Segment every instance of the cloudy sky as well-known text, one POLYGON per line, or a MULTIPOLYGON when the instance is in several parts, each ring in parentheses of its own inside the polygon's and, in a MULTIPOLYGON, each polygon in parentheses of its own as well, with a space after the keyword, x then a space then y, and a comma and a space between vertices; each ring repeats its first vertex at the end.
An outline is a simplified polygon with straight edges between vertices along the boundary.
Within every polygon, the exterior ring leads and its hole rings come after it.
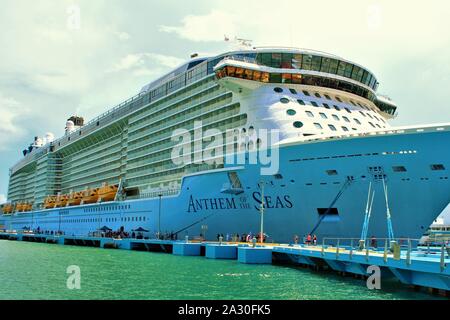
POLYGON ((34 136, 52 132, 57 136, 62 134, 66 119, 74 113, 83 116, 88 120, 135 94, 147 83, 186 60, 191 53, 214 54, 231 49, 230 44, 223 41, 224 34, 253 40, 255 46, 277 45, 316 49, 333 53, 366 66, 376 74, 381 84, 379 91, 392 97, 399 104, 399 116, 391 124, 398 125, 450 122, 450 109, 446 103, 450 98, 450 18, 450 3, 444 0, 422 1, 341 0, 289 1, 198 0, 194 1, 164 0, 155 1, 149 0, 71 0, 0 0, 0 204, 7 192, 8 168, 21 157, 21 150, 29 144, 34 136))

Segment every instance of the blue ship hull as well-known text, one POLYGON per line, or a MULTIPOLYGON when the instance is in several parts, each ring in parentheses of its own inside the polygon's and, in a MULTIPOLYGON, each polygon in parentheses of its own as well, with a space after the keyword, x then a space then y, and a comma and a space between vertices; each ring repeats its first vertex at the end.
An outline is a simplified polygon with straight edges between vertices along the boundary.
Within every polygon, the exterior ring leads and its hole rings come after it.
POLYGON ((128 232, 139 227, 147 228, 154 236, 160 227, 162 233, 176 232, 179 238, 199 236, 202 232, 201 225, 207 225, 206 239, 214 240, 217 234, 230 234, 259 233, 260 217, 261 190, 258 183, 262 178, 265 182, 264 192, 266 208, 264 212, 264 231, 274 242, 291 242, 295 234, 302 237, 311 231, 321 218, 320 212, 326 211, 341 190, 346 189, 321 222, 315 231, 319 238, 324 237, 359 237, 363 224, 369 185, 372 180, 375 196, 368 235, 382 238, 387 237, 386 207, 380 171, 385 178, 395 237, 420 238, 432 222, 450 202, 450 182, 448 178, 450 165, 450 132, 446 131, 381 135, 287 145, 280 147, 280 176, 260 176, 260 165, 225 166, 223 170, 206 172, 184 177, 179 195, 154 198, 103 203, 22 213, 0 218, 0 224, 11 231, 29 228, 56 232, 60 230, 69 235, 86 235, 104 226, 117 230, 122 227, 128 232), (242 191, 224 188, 229 182, 228 175, 230 171, 236 172, 242 184, 242 191), (431 165, 441 164, 444 170, 432 170, 431 165), (392 168, 401 166, 407 170, 396 172, 392 168), (344 186, 348 179, 352 180, 345 189, 344 186))

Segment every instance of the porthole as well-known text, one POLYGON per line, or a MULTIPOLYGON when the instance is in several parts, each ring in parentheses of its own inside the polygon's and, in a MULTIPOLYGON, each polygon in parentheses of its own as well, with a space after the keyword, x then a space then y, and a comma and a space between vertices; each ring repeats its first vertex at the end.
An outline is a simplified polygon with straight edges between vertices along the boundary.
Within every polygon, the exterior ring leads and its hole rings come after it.
POLYGON ((283 91, 283 89, 279 87, 275 87, 274 90, 274 91, 278 93, 282 93, 283 91))
POLYGON ((292 109, 288 109, 287 112, 288 115, 293 116, 296 114, 296 111, 292 109))
POLYGON ((303 127, 303 123, 299 121, 295 121, 293 124, 293 125, 295 128, 299 128, 303 127))
POLYGON ((280 102, 285 104, 289 103, 289 99, 286 98, 282 98, 281 97, 280 102))

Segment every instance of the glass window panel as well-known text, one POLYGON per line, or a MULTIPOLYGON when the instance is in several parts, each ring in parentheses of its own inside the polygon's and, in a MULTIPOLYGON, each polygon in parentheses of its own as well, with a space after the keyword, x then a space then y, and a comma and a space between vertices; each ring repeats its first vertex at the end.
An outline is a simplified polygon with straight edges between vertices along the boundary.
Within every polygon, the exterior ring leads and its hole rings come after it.
POLYGON ((285 74, 287 73, 283 74, 282 75, 282 83, 291 83, 292 81, 292 79, 291 74, 285 74))
POLYGON ((300 54, 293 54, 292 59, 292 67, 297 69, 301 69, 302 67, 302 55, 300 54))
POLYGON ((320 71, 321 65, 322 57, 318 56, 313 56, 312 61, 312 70, 316 71, 320 71))
POLYGON ((281 53, 272 53, 272 59, 271 66, 274 68, 280 68, 281 66, 281 53))
POLYGON ((347 63, 342 61, 339 61, 339 63, 337 73, 338 75, 343 76, 345 75, 345 71, 347 63))
POLYGON ((322 58, 322 64, 320 70, 322 72, 329 73, 330 66, 331 60, 330 58, 322 58))
POLYGON ((262 56, 261 60, 263 65, 267 66, 271 66, 272 58, 272 54, 270 53, 262 53, 261 56, 262 56))
POLYGON ((302 69, 307 70, 311 70, 312 56, 313 55, 304 54, 302 60, 302 69))
POLYGON ((236 68, 235 77, 241 78, 243 77, 244 69, 242 68, 236 68))
POLYGON ((339 61, 335 59, 331 59, 330 63, 329 72, 329 73, 336 74, 337 72, 339 61))
POLYGON ((292 54, 290 53, 282 53, 281 62, 281 68, 292 69, 292 54))
POLYGON ((292 83, 299 84, 301 84, 302 76, 299 74, 292 74, 292 83))
POLYGON ((268 83, 269 81, 270 76, 268 72, 263 72, 261 75, 261 82, 263 82, 268 83))
POLYGON ((232 66, 227 66, 227 72, 228 76, 234 77, 235 76, 236 68, 232 66))
POLYGON ((353 67, 353 65, 348 63, 347 62, 345 69, 344 76, 348 78, 351 78, 353 67))
POLYGON ((281 83, 281 74, 277 73, 271 73, 270 76, 270 82, 273 83, 281 83))

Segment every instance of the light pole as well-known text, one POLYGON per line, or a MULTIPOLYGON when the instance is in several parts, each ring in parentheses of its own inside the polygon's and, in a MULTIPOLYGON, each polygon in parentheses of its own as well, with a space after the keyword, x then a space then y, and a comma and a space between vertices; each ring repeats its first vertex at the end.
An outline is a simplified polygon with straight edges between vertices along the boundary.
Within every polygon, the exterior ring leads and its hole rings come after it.
POLYGON ((261 198, 260 217, 260 243, 263 244, 264 232, 263 234, 264 220, 264 188, 265 182, 261 180, 260 182, 261 192, 261 198))
POLYGON ((202 225, 201 227, 203 235, 204 241, 206 241, 206 231, 208 230, 208 226, 205 224, 206 225, 202 225))
POLYGON ((162 198, 162 194, 157 195, 159 196, 159 210, 158 227, 158 239, 161 239, 161 206, 162 198))

